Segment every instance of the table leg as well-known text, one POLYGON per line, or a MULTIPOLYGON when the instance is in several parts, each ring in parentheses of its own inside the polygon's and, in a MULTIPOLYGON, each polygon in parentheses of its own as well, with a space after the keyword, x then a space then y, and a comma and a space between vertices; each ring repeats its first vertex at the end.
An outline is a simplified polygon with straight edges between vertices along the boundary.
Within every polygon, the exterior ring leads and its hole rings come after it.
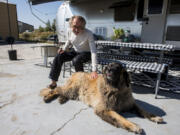
POLYGON ((155 97, 157 100, 158 89, 159 91, 159 86, 161 78, 161 73, 158 73, 156 85, 155 90, 155 97))
POLYGON ((48 48, 46 46, 44 49, 44 63, 45 67, 47 67, 48 59, 48 48))
POLYGON ((159 63, 163 63, 164 51, 162 50, 161 49, 160 54, 159 63))

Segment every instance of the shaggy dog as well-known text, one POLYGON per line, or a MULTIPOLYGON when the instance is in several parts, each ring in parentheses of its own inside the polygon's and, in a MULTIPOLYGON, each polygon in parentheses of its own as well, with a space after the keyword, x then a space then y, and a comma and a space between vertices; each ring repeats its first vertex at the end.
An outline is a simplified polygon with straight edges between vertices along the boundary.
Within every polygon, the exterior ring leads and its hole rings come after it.
POLYGON ((64 103, 70 99, 75 100, 81 100, 86 104, 94 108, 94 112, 102 119, 117 127, 120 127, 128 130, 129 131, 137 133, 141 133, 142 129, 136 124, 129 121, 119 114, 122 112, 132 112, 136 114, 141 117, 147 118, 152 121, 158 123, 163 122, 163 119, 142 109, 136 104, 132 94, 129 75, 125 69, 121 64, 111 63, 103 69, 103 74, 98 76, 98 78, 94 80, 91 79, 89 73, 78 72, 73 74, 65 85, 61 87, 58 87, 54 90, 50 90, 46 93, 43 93, 44 97, 44 100, 46 103, 51 101, 58 97, 61 104, 64 103))

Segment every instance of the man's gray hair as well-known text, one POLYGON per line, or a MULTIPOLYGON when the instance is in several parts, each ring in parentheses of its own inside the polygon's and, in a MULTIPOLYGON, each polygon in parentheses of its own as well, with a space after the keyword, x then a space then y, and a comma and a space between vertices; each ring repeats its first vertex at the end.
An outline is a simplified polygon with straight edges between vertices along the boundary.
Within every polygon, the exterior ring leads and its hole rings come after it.
POLYGON ((72 23, 75 18, 79 20, 83 25, 84 28, 86 24, 86 20, 81 16, 72 16, 69 21, 70 26, 72 26, 72 23))

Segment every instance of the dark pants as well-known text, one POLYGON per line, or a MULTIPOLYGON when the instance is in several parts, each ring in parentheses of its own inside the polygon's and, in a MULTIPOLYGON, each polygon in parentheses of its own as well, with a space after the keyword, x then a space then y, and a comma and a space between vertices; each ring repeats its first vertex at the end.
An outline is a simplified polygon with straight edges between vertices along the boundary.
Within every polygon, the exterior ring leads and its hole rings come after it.
POLYGON ((83 63, 88 62, 90 59, 91 61, 91 53, 89 52, 82 52, 80 53, 73 51, 69 52, 65 52, 61 54, 57 54, 53 61, 53 62, 49 76, 49 78, 55 81, 59 81, 58 80, 61 70, 62 66, 64 62, 71 61, 72 59, 73 65, 74 67, 75 65, 75 70, 76 72, 80 71, 84 71, 83 68, 83 63))

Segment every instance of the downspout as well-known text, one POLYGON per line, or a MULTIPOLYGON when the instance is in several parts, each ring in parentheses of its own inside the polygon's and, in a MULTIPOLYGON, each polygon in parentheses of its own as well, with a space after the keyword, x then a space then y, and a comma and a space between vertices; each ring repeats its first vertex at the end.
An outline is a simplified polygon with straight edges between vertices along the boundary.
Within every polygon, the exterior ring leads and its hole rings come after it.
POLYGON ((167 17, 169 13, 170 4, 171 0, 167 0, 166 14, 165 18, 166 16, 165 21, 163 33, 163 38, 162 36, 163 39, 162 43, 165 44, 166 39, 167 25, 167 17))
MULTIPOLYGON (((9 36, 13 36, 11 34, 11 26, 10 21, 9 8, 8 0, 7 1, 7 6, 8 18, 9 31, 9 36)), ((14 49, 12 47, 12 43, 11 45, 11 49, 14 49)))
MULTIPOLYGON (((17 29, 18 36, 17 39, 19 39, 19 27, 18 22, 17 11, 17 7, 16 9, 16 17, 17 29)), ((15 4, 15 6, 16 6, 16 5, 15 4)))

